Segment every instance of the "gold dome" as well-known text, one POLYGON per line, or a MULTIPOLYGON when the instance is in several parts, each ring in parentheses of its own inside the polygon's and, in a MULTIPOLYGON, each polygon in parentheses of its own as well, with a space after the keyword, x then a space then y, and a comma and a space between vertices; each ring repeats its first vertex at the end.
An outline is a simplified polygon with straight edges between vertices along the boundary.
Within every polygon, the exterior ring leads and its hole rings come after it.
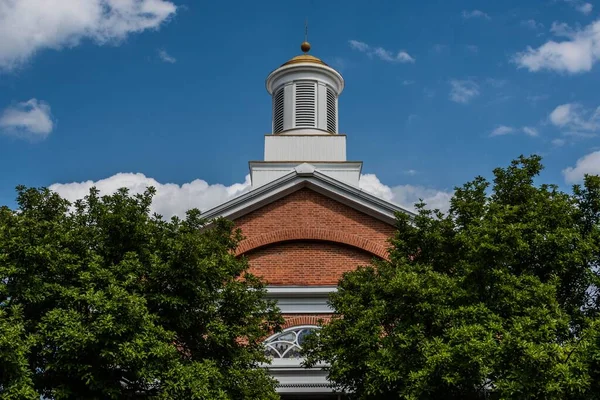
POLYGON ((301 45, 301 49, 304 54, 294 57, 282 65, 283 66, 301 63, 312 63, 326 66, 328 65, 318 58, 311 55, 307 54, 311 49, 311 45, 305 40, 301 45))
POLYGON ((282 65, 283 66, 284 66, 301 63, 312 63, 326 66, 328 65, 318 58, 311 55, 306 54, 302 54, 294 57, 282 65))

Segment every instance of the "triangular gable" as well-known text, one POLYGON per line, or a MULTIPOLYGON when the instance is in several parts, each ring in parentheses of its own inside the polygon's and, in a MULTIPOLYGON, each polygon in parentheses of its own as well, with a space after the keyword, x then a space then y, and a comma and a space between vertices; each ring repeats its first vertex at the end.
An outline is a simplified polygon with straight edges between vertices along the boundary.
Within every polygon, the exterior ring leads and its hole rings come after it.
POLYGON ((353 208, 361 212, 378 219, 391 225, 395 225, 395 214, 400 211, 413 217, 414 213, 399 206, 381 199, 353 186, 346 184, 321 173, 309 164, 301 164, 288 174, 269 183, 244 194, 203 213, 203 217, 209 219, 223 217, 234 220, 303 188, 307 188, 353 208))

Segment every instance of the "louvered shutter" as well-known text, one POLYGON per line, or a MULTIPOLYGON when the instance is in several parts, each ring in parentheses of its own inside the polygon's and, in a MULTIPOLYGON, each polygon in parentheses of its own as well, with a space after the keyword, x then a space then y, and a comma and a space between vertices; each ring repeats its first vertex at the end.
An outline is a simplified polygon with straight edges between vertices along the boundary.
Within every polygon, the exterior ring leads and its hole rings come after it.
POLYGON ((336 97, 332 89, 327 87, 327 126, 327 131, 331 133, 337 133, 337 116, 336 97))
POLYGON ((280 88, 277 92, 273 98, 273 132, 276 133, 284 131, 284 88, 280 88))
POLYGON ((312 82, 295 82, 295 98, 296 102, 295 113, 295 127, 316 127, 315 94, 316 85, 312 82))

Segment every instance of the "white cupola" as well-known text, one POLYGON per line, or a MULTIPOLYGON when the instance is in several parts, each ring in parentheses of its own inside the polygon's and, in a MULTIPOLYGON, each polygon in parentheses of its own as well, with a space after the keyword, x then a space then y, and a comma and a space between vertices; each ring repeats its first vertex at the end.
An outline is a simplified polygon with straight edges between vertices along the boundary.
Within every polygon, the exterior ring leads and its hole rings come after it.
POLYGON ((295 135, 338 134, 338 97, 344 89, 344 81, 341 75, 318 58, 308 54, 311 45, 305 41, 301 46, 303 54, 293 58, 275 70, 267 77, 266 84, 267 90, 272 97, 273 110, 272 123, 272 134, 291 134, 295 135))
POLYGON ((303 174, 307 171, 314 171, 351 186, 358 187, 362 163, 358 161, 348 161, 346 155, 346 135, 339 133, 338 118, 338 97, 344 89, 344 81, 341 75, 318 58, 307 54, 311 45, 305 41, 301 46, 303 54, 293 58, 269 74, 266 80, 267 91, 272 97, 272 133, 264 136, 264 159, 260 161, 253 161, 249 163, 252 187, 257 188, 270 183, 290 173, 303 174))

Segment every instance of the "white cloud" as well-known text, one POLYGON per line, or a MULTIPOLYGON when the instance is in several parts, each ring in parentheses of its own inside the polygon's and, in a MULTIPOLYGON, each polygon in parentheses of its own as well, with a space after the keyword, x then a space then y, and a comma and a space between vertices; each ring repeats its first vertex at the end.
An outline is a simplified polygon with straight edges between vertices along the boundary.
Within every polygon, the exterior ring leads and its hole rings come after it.
POLYGON ((540 23, 533 19, 528 19, 530 20, 522 20, 521 22, 521 26, 534 30, 541 29, 545 28, 543 27, 545 26, 541 23, 540 23))
POLYGON ((464 19, 479 18, 483 18, 489 20, 492 18, 486 13, 480 10, 470 10, 472 11, 463 10, 462 12, 462 16, 464 19))
POLYGON ((447 192, 421 186, 409 185, 400 185, 392 187, 382 184, 375 174, 362 174, 359 184, 361 189, 385 200, 392 202, 410 210, 415 211, 414 204, 420 201, 418 199, 423 199, 429 209, 439 209, 445 212, 448 212, 452 192, 447 192))
POLYGON ((161 60, 167 63, 172 63, 170 64, 176 63, 177 59, 168 54, 166 50, 162 49, 161 49, 159 50, 158 51, 158 55, 161 60))
POLYGON ((405 51, 399 51, 396 53, 392 52, 381 47, 373 47, 363 42, 355 40, 349 40, 350 47, 355 50, 365 53, 371 57, 375 56, 383 61, 395 63, 414 63, 416 60, 405 51))
POLYGON ((405 80, 401 83, 405 86, 411 85, 415 83, 415 81, 413 80, 405 80))
POLYGON ((57 49, 76 46, 84 39, 89 39, 99 44, 110 42, 117 42, 126 38, 129 34, 157 28, 176 12, 176 6, 170 1, 160 0, 0 0, 0 63, 0 70, 11 70, 25 63, 38 51, 44 49, 57 49))
POLYGON ((393 53, 389 51, 379 47, 374 50, 374 54, 384 61, 392 62, 409 63, 414 63, 414 58, 410 56, 407 52, 403 51, 399 51, 397 54, 393 54, 393 53))
POLYGON ((536 104, 537 102, 545 100, 549 98, 549 96, 545 94, 541 94, 543 95, 531 95, 527 96, 527 100, 532 103, 536 104))
POLYGON ((593 5, 590 3, 585 3, 578 5, 576 8, 577 10, 585 15, 589 15, 593 10, 593 5))
POLYGON ((451 89, 450 94, 450 99, 455 102, 460 103, 466 104, 471 100, 479 95, 479 88, 478 84, 471 80, 450 80, 451 89))
POLYGON ((32 99, 9 107, 2 111, 0 115, 0 132, 22 138, 37 139, 44 139, 52 132, 54 124, 52 118, 50 106, 45 102, 32 98, 32 99))
POLYGON ((351 47, 352 48, 359 51, 363 52, 367 52, 370 50, 370 46, 367 44, 363 42, 354 40, 349 40, 349 43, 351 47))
POLYGON ((553 24, 551 31, 557 36, 566 37, 566 40, 558 42, 553 40, 549 41, 537 48, 528 47, 525 51, 518 53, 513 57, 513 61, 521 68, 526 68, 533 73, 542 70, 550 70, 559 72, 576 73, 588 72, 600 58, 600 19, 581 29, 573 30, 566 24, 553 24))
POLYGON ((405 175, 414 176, 418 174, 418 171, 413 169, 411 169, 407 170, 403 171, 403 172, 405 175))
POLYGON ((589 135, 594 133, 600 131, 600 106, 594 111, 585 109, 582 105, 575 103, 567 103, 556 107, 551 113, 549 117, 550 122, 557 127, 562 129, 573 135, 589 135))
POLYGON ((564 176, 567 183, 575 183, 579 182, 583 180, 585 174, 596 175, 600 174, 600 151, 596 151, 586 155, 583 157, 577 160, 575 167, 569 167, 563 170, 562 172, 564 176))
MULTIPOLYGON (((150 186, 156 187, 156 193, 150 210, 168 218, 175 215, 181 217, 185 216, 185 212, 193 207, 205 211, 236 197, 250 190, 251 186, 249 174, 243 183, 238 183, 227 186, 220 184, 209 184, 203 180, 199 179, 180 185, 172 183, 161 183, 140 173, 119 173, 110 177, 96 181, 90 181, 52 184, 49 188, 72 202, 89 194, 90 188, 95 187, 99 190, 101 195, 113 194, 117 189, 125 187, 133 194, 143 193, 150 186)), ((419 186, 405 185, 390 187, 381 183, 376 175, 370 174, 361 175, 360 185, 361 189, 385 200, 397 204, 414 211, 414 204, 421 198, 432 208, 438 208, 447 212, 452 193, 419 186)))
POLYGON ((505 79, 491 78, 486 78, 485 82, 495 88, 502 88, 506 86, 509 82, 509 81, 505 79))
POLYGON ((448 50, 448 46, 443 44, 438 44, 440 43, 436 44, 435 44, 432 49, 433 51, 434 52, 439 54, 447 50, 448 50))
POLYGON ((575 8, 576 10, 585 15, 589 15, 593 10, 593 6, 591 3, 585 2, 581 0, 564 0, 565 2, 575 8))
POLYGON ((490 137, 507 135, 508 134, 512 133, 516 130, 514 128, 507 126, 501 125, 496 128, 490 133, 490 137))
POLYGON ((525 134, 532 137, 536 137, 539 136, 539 132, 536 128, 532 127, 528 127, 526 126, 522 128, 522 129, 525 134))
POLYGON ((536 128, 527 126, 523 127, 518 130, 510 126, 500 125, 493 130, 489 135, 491 137, 508 135, 509 134, 517 133, 518 131, 523 133, 531 137, 536 137, 540 134, 536 128))
POLYGON ((172 183, 161 183, 140 173, 118 173, 108 178, 95 181, 91 181, 67 183, 57 183, 50 186, 51 189, 70 201, 80 199, 89 194, 89 189, 95 186, 102 195, 112 194, 118 189, 124 187, 129 189, 131 193, 143 193, 149 185, 155 187, 157 191, 152 205, 151 210, 168 218, 174 215, 184 217, 186 211, 192 208, 197 208, 204 211, 240 195, 250 189, 250 176, 248 175, 243 183, 237 183, 230 186, 219 184, 209 184, 203 180, 199 179, 180 185, 172 183))
POLYGON ((565 145, 566 144, 566 140, 564 139, 558 138, 551 140, 552 145, 556 147, 561 147, 565 145))

